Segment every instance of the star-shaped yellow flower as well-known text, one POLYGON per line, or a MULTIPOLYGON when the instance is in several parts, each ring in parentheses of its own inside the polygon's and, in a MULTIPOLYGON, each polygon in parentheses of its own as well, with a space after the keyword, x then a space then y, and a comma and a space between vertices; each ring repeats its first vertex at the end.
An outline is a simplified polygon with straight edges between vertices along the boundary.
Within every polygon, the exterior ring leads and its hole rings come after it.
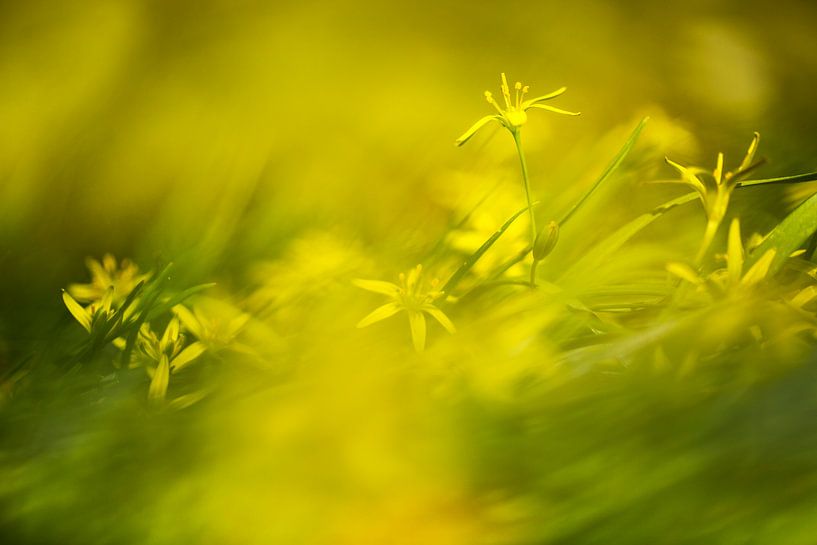
POLYGON ((726 214, 732 193, 742 178, 757 165, 754 160, 759 141, 759 133, 755 132, 753 139, 740 165, 733 171, 724 171, 724 154, 719 152, 715 168, 712 172, 705 168, 692 166, 688 167, 683 166, 665 157, 668 164, 678 171, 681 176, 681 180, 671 180, 671 182, 684 184, 694 189, 698 194, 707 216, 707 225, 703 240, 695 262, 700 262, 711 243, 722 221, 726 214))
POLYGON ((139 332, 138 347, 145 360, 145 369, 151 380, 148 396, 151 401, 157 402, 164 401, 168 387, 170 374, 178 372, 195 360, 205 352, 206 348, 204 344, 198 341, 191 343, 185 347, 185 338, 180 332, 180 326, 179 319, 175 317, 170 320, 160 339, 147 324, 143 324, 139 332))
POLYGON ((565 115, 580 115, 580 113, 563 110, 542 103, 557 97, 566 92, 566 87, 562 87, 550 93, 527 100, 523 99, 529 90, 529 86, 516 82, 514 88, 515 93, 512 97, 505 73, 501 73, 501 90, 505 106, 504 108, 495 100, 491 92, 485 90, 485 97, 488 103, 494 107, 498 113, 481 118, 456 140, 456 145, 461 146, 466 142, 481 128, 492 121, 496 121, 513 133, 527 122, 527 110, 534 108, 541 109, 565 115))
POLYGON ((126 299, 132 290, 143 280, 148 278, 149 274, 140 274, 138 266, 126 258, 119 263, 112 254, 106 254, 101 261, 91 258, 86 258, 86 265, 91 273, 91 282, 86 284, 70 284, 67 291, 80 303, 100 303, 110 291, 111 302, 114 307, 126 299))
POLYGON ((438 322, 450 333, 455 333, 455 327, 449 318, 433 303, 444 295, 438 288, 439 282, 436 278, 427 284, 422 277, 422 265, 418 265, 406 274, 399 274, 399 285, 390 282, 358 279, 353 281, 355 285, 363 289, 388 296, 392 301, 379 307, 365 317, 357 325, 358 329, 388 318, 401 311, 407 311, 414 347, 417 352, 422 352, 425 346, 427 325, 425 315, 431 316, 438 322))

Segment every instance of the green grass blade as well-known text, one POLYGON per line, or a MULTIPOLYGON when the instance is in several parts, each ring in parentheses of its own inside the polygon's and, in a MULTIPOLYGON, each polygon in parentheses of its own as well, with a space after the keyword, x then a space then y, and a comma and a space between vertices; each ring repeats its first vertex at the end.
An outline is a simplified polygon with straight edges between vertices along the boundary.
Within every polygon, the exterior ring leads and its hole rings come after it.
POLYGON ((215 283, 205 283, 186 289, 178 294, 171 297, 166 300, 159 303, 149 311, 147 319, 150 321, 164 313, 169 311, 175 306, 183 302, 190 297, 200 292, 215 286, 215 283))
POLYGON ((528 207, 526 206, 515 213, 473 253, 468 257, 449 279, 443 287, 442 291, 448 294, 455 288, 473 266, 502 235, 513 223, 516 219, 527 211, 528 207))
POLYGON ((798 175, 764 179, 756 180, 748 180, 737 183, 738 188, 766 185, 803 183, 817 181, 817 172, 811 172, 798 175))
POLYGON ((565 277, 575 274, 581 270, 585 270, 605 261, 625 244, 629 240, 639 232, 665 213, 676 207, 698 199, 698 193, 689 193, 667 202, 638 217, 621 227, 597 244, 565 272, 561 277, 565 277))
POLYGON ((649 117, 644 117, 630 135, 624 145, 606 168, 602 174, 590 188, 572 207, 562 218, 559 222, 560 227, 564 225, 580 208, 606 179, 610 177, 621 164, 625 158, 633 148, 644 127, 649 120, 649 117))
POLYGON ((756 247, 748 257, 745 266, 747 270, 752 266, 770 249, 775 249, 776 253, 769 269, 768 276, 772 275, 779 271, 791 253, 798 249, 817 229, 817 194, 810 197, 801 204, 777 225, 763 241, 760 245, 756 247))

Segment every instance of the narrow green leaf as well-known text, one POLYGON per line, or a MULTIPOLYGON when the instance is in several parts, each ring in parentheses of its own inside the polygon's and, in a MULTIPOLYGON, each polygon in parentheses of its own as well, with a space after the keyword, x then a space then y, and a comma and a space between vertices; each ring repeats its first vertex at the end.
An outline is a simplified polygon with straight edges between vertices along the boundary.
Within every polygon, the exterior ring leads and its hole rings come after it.
POLYGON ((526 206, 515 213, 472 254, 468 257, 454 273, 442 288, 443 293, 449 294, 459 283, 473 266, 502 235, 513 223, 516 219, 527 211, 528 207, 526 206))
POLYGON ((586 270, 606 261, 612 255, 616 252, 629 240, 639 232, 671 209, 698 199, 698 193, 689 193, 667 202, 655 208, 649 212, 641 215, 618 229, 593 247, 581 258, 565 271, 562 277, 569 277, 581 270, 586 270))
POLYGON ((777 225, 751 253, 747 258, 746 265, 750 268, 756 263, 771 249, 777 250, 769 267, 768 276, 774 275, 782 266, 791 254, 801 246, 817 229, 817 194, 814 194, 801 204, 777 225))
POLYGON ((756 180, 749 180, 738 182, 736 188, 741 188, 764 185, 803 183, 817 181, 817 172, 811 172, 797 175, 756 180))
POLYGON ((620 166, 624 159, 632 149, 649 119, 649 117, 644 117, 630 135, 624 145, 596 181, 590 188, 573 206, 562 218, 559 222, 560 227, 564 225, 579 209, 604 181, 620 166))

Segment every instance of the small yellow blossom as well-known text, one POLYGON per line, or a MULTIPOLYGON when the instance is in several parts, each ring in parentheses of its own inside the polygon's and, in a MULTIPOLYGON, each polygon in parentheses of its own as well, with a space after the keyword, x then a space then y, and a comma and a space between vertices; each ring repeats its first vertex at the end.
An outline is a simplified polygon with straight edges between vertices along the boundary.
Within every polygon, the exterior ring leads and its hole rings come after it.
POLYGON ((84 307, 71 296, 67 291, 63 290, 62 295, 63 301, 69 311, 72 315, 88 333, 92 333, 95 324, 109 321, 116 312, 112 308, 113 288, 108 288, 100 298, 100 299, 84 307))
POLYGON ((704 290, 713 296, 736 295, 746 292, 765 279, 776 254, 776 249, 770 249, 759 258, 748 270, 744 271, 745 250, 741 237, 739 220, 735 217, 730 226, 727 245, 726 262, 726 267, 715 270, 704 278, 694 268, 684 263, 672 262, 667 265, 668 272, 704 290))
POLYGON ((208 347, 215 350, 230 346, 250 318, 249 314, 240 311, 228 303, 215 300, 203 299, 192 305, 192 310, 183 305, 175 305, 172 310, 179 319, 186 330, 196 337, 199 341, 208 347))
POLYGON ((184 335, 180 334, 180 321, 174 317, 169 322, 160 339, 147 324, 143 324, 139 332, 138 345, 139 350, 148 360, 145 366, 146 371, 151 378, 148 397, 153 402, 163 401, 167 392, 170 374, 178 372, 203 354, 206 348, 201 342, 194 342, 184 347, 185 340, 184 335))
POLYGON ((492 121, 496 121, 513 133, 517 132, 519 128, 527 122, 527 112, 531 107, 565 115, 581 115, 576 112, 571 112, 550 106, 542 103, 557 97, 566 92, 566 87, 562 87, 550 93, 527 100, 523 99, 529 90, 529 86, 516 82, 514 88, 515 93, 512 97, 505 73, 501 73, 501 88, 504 104, 504 108, 495 100, 491 92, 485 91, 484 95, 488 103, 496 109, 498 113, 484 117, 479 120, 461 136, 455 141, 459 147, 466 142, 481 128, 492 121))
POLYGON ((685 167, 666 158, 666 162, 681 174, 681 179, 673 182, 689 186, 697 192, 707 216, 707 225, 702 244, 696 260, 697 263, 703 258, 711 243, 726 213, 732 192, 738 184, 741 178, 755 166, 753 162, 759 141, 759 133, 755 132, 753 139, 744 158, 736 170, 724 172, 724 153, 718 153, 715 169, 711 172, 704 168, 691 166, 685 167))
POLYGON ((390 282, 358 279, 353 281, 360 288, 387 296, 392 300, 379 307, 365 317, 357 324, 358 329, 390 317, 401 311, 407 311, 413 344, 417 352, 422 352, 425 346, 427 325, 425 315, 431 316, 438 322, 450 333, 455 333, 455 327, 449 318, 433 303, 445 294, 438 289, 439 282, 436 278, 427 284, 422 277, 422 265, 418 265, 407 274, 401 273, 399 277, 399 285, 390 282))
POLYGON ((101 261, 91 258, 87 258, 86 265, 91 273, 91 282, 86 284, 70 284, 67 292, 80 303, 90 303, 101 302, 111 288, 111 302, 114 307, 118 306, 142 280, 148 278, 148 274, 139 274, 138 266, 129 260, 125 259, 118 264, 113 255, 107 253, 101 261))

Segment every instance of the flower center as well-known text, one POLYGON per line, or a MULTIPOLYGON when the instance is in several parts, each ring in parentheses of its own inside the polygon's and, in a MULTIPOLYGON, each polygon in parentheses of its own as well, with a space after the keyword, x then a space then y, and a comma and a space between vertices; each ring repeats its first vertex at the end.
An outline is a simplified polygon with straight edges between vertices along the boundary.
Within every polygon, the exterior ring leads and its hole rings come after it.
POLYGON ((504 116, 510 124, 514 127, 519 127, 523 125, 527 122, 527 114, 522 110, 517 110, 512 108, 504 112, 504 116))

